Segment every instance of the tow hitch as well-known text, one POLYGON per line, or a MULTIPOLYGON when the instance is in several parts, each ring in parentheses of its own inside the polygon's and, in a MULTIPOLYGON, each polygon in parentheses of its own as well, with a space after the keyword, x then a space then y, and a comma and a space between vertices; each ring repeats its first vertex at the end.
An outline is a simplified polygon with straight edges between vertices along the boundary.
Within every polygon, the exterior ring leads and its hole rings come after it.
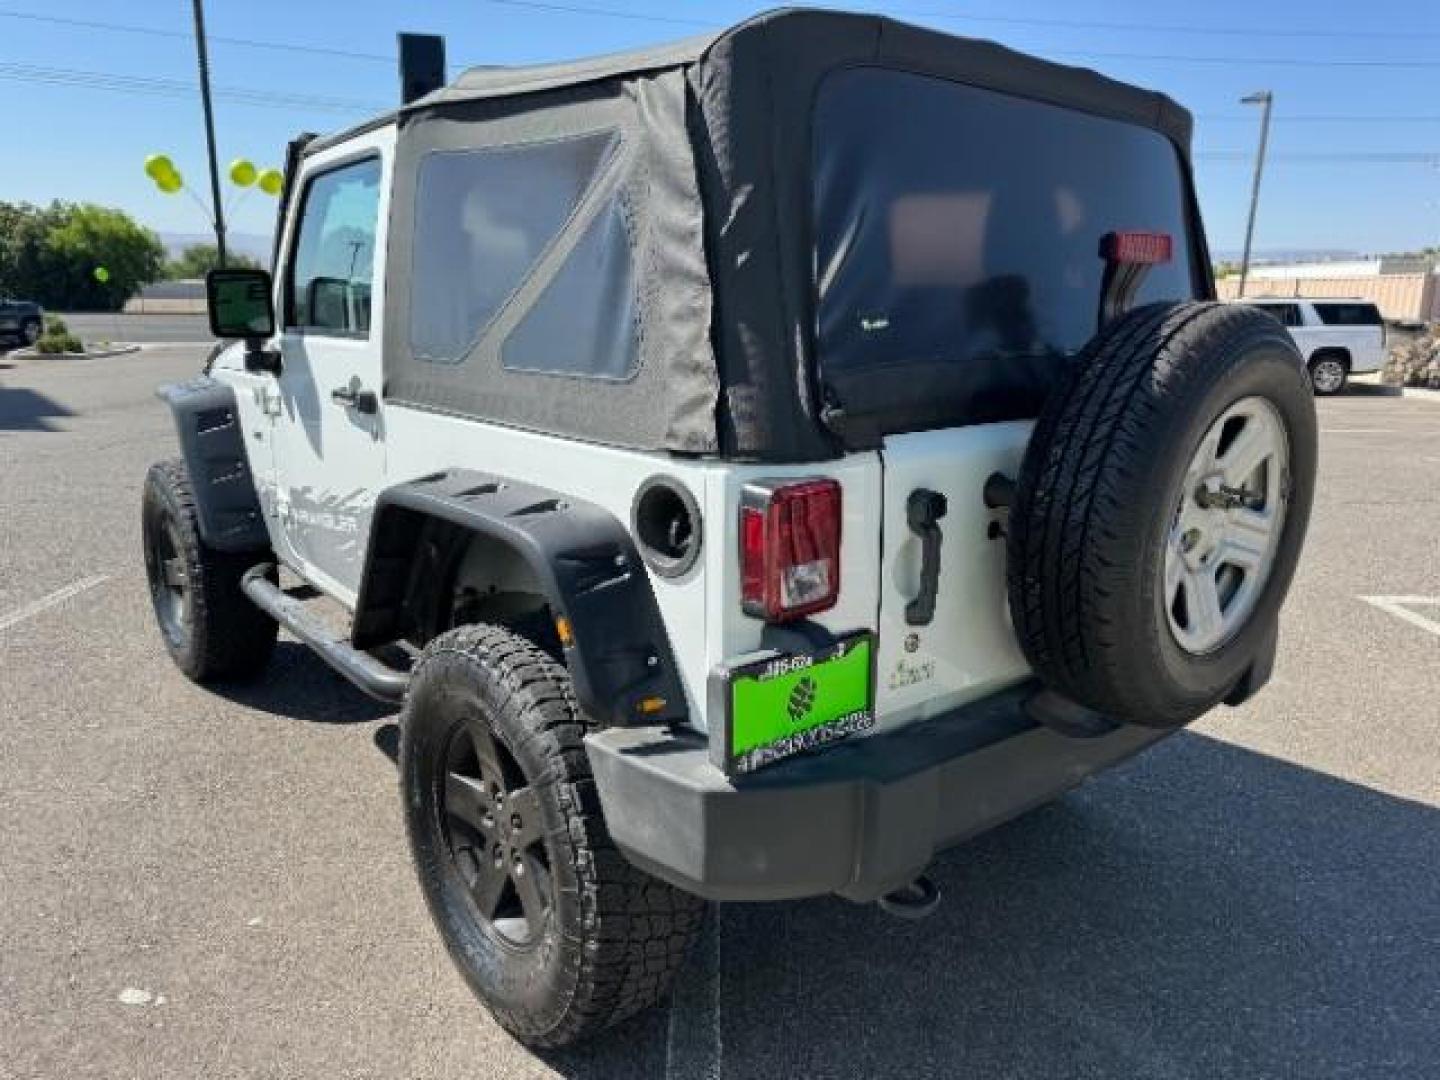
POLYGON ((895 917, 910 921, 917 921, 931 915, 937 910, 941 897, 939 886, 927 875, 921 874, 911 882, 881 897, 876 903, 882 910, 895 917))

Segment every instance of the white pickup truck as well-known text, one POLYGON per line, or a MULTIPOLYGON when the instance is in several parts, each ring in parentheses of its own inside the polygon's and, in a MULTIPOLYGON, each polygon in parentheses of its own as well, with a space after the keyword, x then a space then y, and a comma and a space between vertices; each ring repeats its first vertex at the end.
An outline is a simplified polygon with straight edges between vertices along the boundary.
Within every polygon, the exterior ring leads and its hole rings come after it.
POLYGON ((1386 332, 1382 317, 1375 303, 1361 299, 1247 298, 1244 303, 1267 312, 1280 320, 1290 333, 1306 362, 1316 395, 1324 396, 1340 393, 1350 375, 1372 372, 1384 367, 1386 353, 1386 332))

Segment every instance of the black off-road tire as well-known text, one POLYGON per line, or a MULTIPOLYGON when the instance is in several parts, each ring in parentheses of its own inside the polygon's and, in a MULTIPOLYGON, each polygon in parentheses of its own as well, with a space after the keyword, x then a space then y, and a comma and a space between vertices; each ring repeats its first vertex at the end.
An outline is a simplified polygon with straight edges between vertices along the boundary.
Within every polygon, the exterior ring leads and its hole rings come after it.
POLYGON ((585 730, 568 675, 546 652, 510 630, 483 624, 455 628, 429 642, 415 666, 404 710, 399 755, 401 793, 416 872, 428 906, 457 968, 502 1026, 528 1045, 553 1048, 582 1039, 661 1000, 688 952, 703 920, 703 902, 638 870, 616 849, 605 826, 582 739, 585 730), (531 925, 518 878, 507 868, 524 866, 542 904, 531 925), (504 882, 484 887, 479 853, 499 850, 504 856, 490 863, 504 882), (489 779, 499 773, 503 801, 495 802, 489 779))
POLYGON ((274 650, 278 631, 277 623, 252 603, 239 587, 243 573, 270 557, 268 552, 227 553, 209 548, 201 538, 194 499, 186 467, 180 458, 153 464, 146 477, 142 505, 142 528, 145 564, 152 602, 167 651, 184 674, 197 683, 244 680, 263 671, 274 650), (178 596, 174 586, 177 572, 181 583, 178 596))
POLYGON ((1008 596, 1017 636, 1027 660, 1045 683, 1073 701, 1120 721, 1158 727, 1186 724, 1231 695, 1273 639, 1276 620, 1296 567, 1313 501, 1316 454, 1315 406, 1304 363, 1284 330, 1270 315, 1239 305, 1189 302, 1156 304, 1135 310, 1107 327, 1081 352, 1047 402, 1026 452, 1010 517, 1008 548, 1008 596), (1176 493, 1188 490, 1187 472, 1202 438, 1231 406, 1254 396, 1273 407, 1288 440, 1289 467, 1281 482, 1289 500, 1269 571, 1248 617, 1224 644, 1199 655, 1181 648, 1172 629, 1162 582, 1164 555, 1178 517, 1176 493))

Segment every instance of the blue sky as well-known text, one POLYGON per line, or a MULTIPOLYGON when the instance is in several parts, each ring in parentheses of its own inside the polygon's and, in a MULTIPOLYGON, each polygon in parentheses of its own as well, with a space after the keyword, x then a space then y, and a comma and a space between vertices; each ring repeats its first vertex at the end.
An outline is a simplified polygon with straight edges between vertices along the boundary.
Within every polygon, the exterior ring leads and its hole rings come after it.
MULTIPOLYGON (((1430 0, 1380 0, 1364 5, 1333 0, 1183 3, 1086 0, 966 0, 894 0, 868 7, 952 32, 985 38, 1168 92, 1197 114, 1197 177, 1211 246, 1222 251, 1240 247, 1259 113, 1237 99, 1263 87, 1276 94, 1275 124, 1256 237, 1257 249, 1322 248, 1386 251, 1440 243, 1440 5, 1430 0)), ((332 131, 392 104, 397 94, 393 34, 402 29, 445 34, 452 66, 565 58, 669 39, 738 20, 768 5, 687 0, 333 0, 207 0, 221 160, 245 155, 261 165, 280 165, 286 140, 298 130, 332 131), (315 52, 256 47, 225 38, 320 50, 315 52)), ((0 168, 0 200, 91 200, 122 207, 159 231, 203 233, 207 222, 190 198, 160 196, 141 173, 143 156, 158 149, 170 154, 196 192, 207 192, 199 102, 180 86, 195 79, 189 0, 0 0, 0 86, 10 150, 0 168), (121 32, 120 25, 162 31, 156 34, 121 32)), ((255 193, 234 210, 232 230, 268 234, 275 203, 255 193)))

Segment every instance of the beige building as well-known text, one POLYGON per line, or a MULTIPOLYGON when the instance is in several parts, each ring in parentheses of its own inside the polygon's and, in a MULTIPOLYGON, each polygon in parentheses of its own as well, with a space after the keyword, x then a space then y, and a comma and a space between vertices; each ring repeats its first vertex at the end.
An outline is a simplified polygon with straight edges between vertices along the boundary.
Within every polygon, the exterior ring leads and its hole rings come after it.
MULTIPOLYGON (((1362 298, 1376 302, 1386 320, 1440 322, 1440 273, 1432 263, 1413 259, 1370 259, 1372 260, 1252 267, 1246 285, 1245 296, 1320 297, 1362 298)), ((1222 300, 1239 298, 1239 276, 1231 276, 1217 281, 1217 293, 1222 300)))

